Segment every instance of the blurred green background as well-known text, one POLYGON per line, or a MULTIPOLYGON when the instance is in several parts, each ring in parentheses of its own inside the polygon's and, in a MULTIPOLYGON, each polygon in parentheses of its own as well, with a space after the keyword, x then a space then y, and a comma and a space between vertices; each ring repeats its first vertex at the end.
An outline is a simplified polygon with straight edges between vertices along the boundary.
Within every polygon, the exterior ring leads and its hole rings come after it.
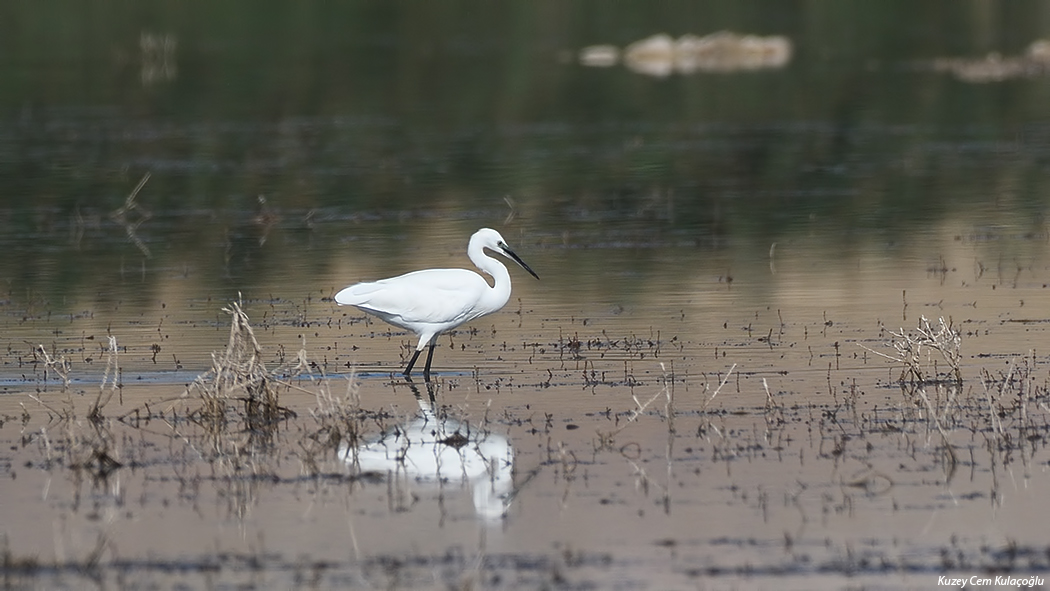
POLYGON ((454 245, 479 225, 512 226, 516 237, 549 245, 686 244, 708 252, 745 245, 762 254, 771 244, 819 229, 829 236, 829 259, 858 237, 897 242, 951 217, 1023 234, 1043 234, 1050 183, 1050 74, 1036 70, 977 84, 931 66, 939 59, 1022 55, 1033 41, 1050 37, 1050 4, 1038 1, 726 2, 138 2, 130 1, 9 3, 0 8, 0 235, 0 274, 14 298, 33 291, 56 295, 133 275, 141 287, 160 275, 201 273, 212 285, 237 287, 261 273, 318 273, 353 240, 377 234, 413 243, 407 224, 440 226, 454 245), (790 38, 793 55, 783 68, 651 77, 621 66, 590 68, 577 62, 579 50, 593 44, 625 45, 656 33, 704 35, 724 30, 790 38), (130 209, 119 210, 144 174, 152 175, 130 209))

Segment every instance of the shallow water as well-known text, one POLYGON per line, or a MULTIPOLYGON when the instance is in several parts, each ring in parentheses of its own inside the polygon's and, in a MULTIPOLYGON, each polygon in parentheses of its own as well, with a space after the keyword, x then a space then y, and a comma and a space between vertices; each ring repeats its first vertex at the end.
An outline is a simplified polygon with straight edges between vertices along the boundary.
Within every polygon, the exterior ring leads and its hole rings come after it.
MULTIPOLYGON (((730 283, 721 262, 694 256, 689 280, 663 270, 696 253, 696 247, 650 246, 645 254, 655 261, 643 275, 617 273, 615 261, 636 257, 635 249, 516 240, 515 248, 544 277, 540 282, 516 272, 514 300, 505 310, 442 339, 434 361, 437 409, 430 423, 465 438, 465 444, 435 443, 409 427, 428 391, 397 376, 415 339, 329 301, 330 290, 283 288, 284 297, 243 301, 269 366, 290 365, 301 347, 315 364, 281 393, 281 404, 297 414, 263 430, 233 422, 218 433, 185 418, 195 402, 174 400, 227 342, 229 318, 205 290, 164 291, 164 302, 71 305, 89 312, 66 315, 6 307, 3 407, 5 529, 15 580, 42 586, 78 586, 85 577, 134 587, 163 576, 194 585, 368 585, 404 588, 448 585, 684 588, 699 585, 892 587, 929 584, 943 573, 1044 572, 1048 565, 1039 507, 1048 484, 1045 330, 1047 326, 1045 236, 996 233, 993 248, 956 224, 927 234, 922 255, 888 258, 877 249, 835 264, 815 265, 802 240, 748 265, 736 262, 730 283), (872 352, 891 354, 889 330, 914 330, 920 316, 949 318, 962 334, 963 389, 950 404, 945 384, 926 388, 958 459, 952 469, 928 409, 896 383, 903 367, 872 352), (342 396, 351 382, 358 386, 361 449, 322 445, 319 392, 342 396), (119 388, 96 426, 85 417, 106 372, 108 335, 118 341, 119 388), (68 389, 33 351, 36 342, 70 362, 68 389), (593 284, 576 287, 558 269, 586 268, 594 260, 593 284), (100 443, 121 466, 110 473, 91 459, 100 443), (405 452, 439 457, 437 476, 405 452), (993 257, 996 249, 1016 253, 1009 264, 993 257), (452 459, 475 457, 465 469, 452 459)), ((370 273, 346 259, 320 285, 370 273)), ((420 263, 464 258, 443 252, 420 253, 420 263)))
POLYGON ((0 23, 0 180, 0 516, 4 585, 16 588, 651 588, 928 588, 942 576, 1044 575, 1050 568, 1042 505, 1048 489, 1047 292, 1050 276, 1046 167, 1050 153, 1045 71, 974 82, 933 65, 1021 54, 1042 33, 1043 3, 954 3, 927 20, 907 5, 818 5, 757 11, 735 2, 676 8, 627 3, 597 19, 587 3, 537 3, 511 11, 351 3, 335 7, 140 9, 95 5, 61 12, 29 7, 0 23), (432 387, 400 377, 416 338, 331 300, 347 284, 429 267, 465 267, 466 238, 482 225, 497 228, 542 280, 512 268, 514 294, 505 309, 439 339, 432 387), (719 30, 788 37, 794 51, 783 66, 648 76, 626 66, 584 67, 576 52, 593 44, 625 45, 659 32, 705 34, 719 30), (225 403, 225 423, 206 420, 200 388, 229 343, 233 301, 247 313, 278 402, 262 418, 243 389, 225 403), (958 388, 947 359, 925 347, 914 362, 927 381, 907 376, 892 344, 916 335, 923 318, 958 331, 958 388))

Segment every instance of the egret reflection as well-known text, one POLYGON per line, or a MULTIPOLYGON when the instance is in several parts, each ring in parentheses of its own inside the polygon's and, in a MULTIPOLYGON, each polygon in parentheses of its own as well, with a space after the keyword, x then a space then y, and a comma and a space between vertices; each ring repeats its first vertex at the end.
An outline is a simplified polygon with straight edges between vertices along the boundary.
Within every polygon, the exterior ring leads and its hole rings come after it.
POLYGON ((513 450, 507 437, 479 429, 475 426, 449 417, 435 406, 432 396, 427 398, 420 396, 414 384, 408 380, 419 404, 419 410, 414 419, 387 429, 378 436, 356 447, 341 446, 339 454, 352 470, 362 473, 376 472, 387 475, 396 488, 437 488, 460 484, 470 489, 476 515, 483 520, 499 520, 505 514, 513 495, 513 450))

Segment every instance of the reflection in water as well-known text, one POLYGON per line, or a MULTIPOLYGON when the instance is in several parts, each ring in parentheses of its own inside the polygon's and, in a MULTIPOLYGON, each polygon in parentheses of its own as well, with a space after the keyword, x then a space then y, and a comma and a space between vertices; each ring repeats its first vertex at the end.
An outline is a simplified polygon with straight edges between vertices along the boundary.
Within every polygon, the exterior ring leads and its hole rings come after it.
POLYGON ((427 383, 429 397, 425 400, 409 379, 408 384, 416 395, 420 410, 416 418, 386 430, 378 437, 355 448, 342 446, 338 455, 358 473, 378 472, 387 474, 397 488, 415 485, 438 488, 447 483, 470 484, 476 515, 484 520, 499 520, 509 507, 513 485, 513 450, 507 437, 474 429, 469 424, 450 418, 434 405, 432 385, 427 383))
POLYGON ((175 56, 178 45, 178 39, 171 33, 160 34, 142 32, 140 36, 141 68, 141 79, 144 86, 159 82, 169 82, 177 78, 177 68, 175 56))
POLYGON ((128 196, 123 206, 111 213, 110 217, 125 228, 128 237, 146 258, 151 258, 152 254, 149 248, 136 232, 140 225, 151 218, 152 214, 147 210, 134 201, 149 179, 152 173, 147 172, 128 196))

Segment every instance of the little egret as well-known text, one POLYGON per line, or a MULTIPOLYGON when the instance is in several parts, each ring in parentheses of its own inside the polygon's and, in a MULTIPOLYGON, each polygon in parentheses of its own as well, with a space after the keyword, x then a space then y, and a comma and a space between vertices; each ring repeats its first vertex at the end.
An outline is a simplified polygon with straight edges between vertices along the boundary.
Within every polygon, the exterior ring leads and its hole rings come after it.
POLYGON ((339 305, 352 305, 391 324, 411 331, 419 336, 417 347, 403 374, 408 377, 423 347, 429 346, 423 377, 429 383, 432 357, 438 335, 451 330, 465 323, 499 310, 508 302, 511 292, 510 274, 504 265, 484 252, 486 248, 512 259, 538 280, 538 275, 510 249, 500 234, 493 229, 483 228, 472 234, 467 248, 468 256, 478 269, 494 278, 494 285, 490 286, 484 278, 476 272, 465 269, 427 269, 373 282, 358 283, 339 291, 334 298, 339 305))

